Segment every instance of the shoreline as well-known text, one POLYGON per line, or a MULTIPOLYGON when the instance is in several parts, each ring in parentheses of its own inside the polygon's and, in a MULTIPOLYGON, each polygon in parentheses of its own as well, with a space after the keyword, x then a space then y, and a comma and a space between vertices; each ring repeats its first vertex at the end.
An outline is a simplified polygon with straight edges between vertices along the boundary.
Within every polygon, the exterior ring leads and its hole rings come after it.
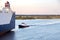
POLYGON ((18 19, 60 19, 60 15, 19 15, 14 18, 18 19))

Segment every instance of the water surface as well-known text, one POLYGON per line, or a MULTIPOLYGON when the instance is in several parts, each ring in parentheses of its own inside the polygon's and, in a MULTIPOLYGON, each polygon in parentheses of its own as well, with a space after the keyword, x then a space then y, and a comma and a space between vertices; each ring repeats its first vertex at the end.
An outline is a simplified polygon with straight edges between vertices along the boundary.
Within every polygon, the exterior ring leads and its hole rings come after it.
POLYGON ((15 39, 22 40, 60 40, 60 19, 34 19, 30 20, 16 20, 16 26, 15 24, 16 28, 15 28, 16 30, 15 33, 16 31, 15 35, 15 39), (23 29, 19 29, 18 26, 18 25, 22 23, 22 22, 26 23, 26 24, 31 26, 23 29))

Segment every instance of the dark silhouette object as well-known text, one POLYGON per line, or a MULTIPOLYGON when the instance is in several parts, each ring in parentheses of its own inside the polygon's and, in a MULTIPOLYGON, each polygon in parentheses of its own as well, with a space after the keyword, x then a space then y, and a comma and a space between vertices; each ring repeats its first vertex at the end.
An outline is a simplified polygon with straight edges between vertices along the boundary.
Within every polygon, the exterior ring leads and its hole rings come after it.
POLYGON ((15 40, 15 32, 13 31, 9 31, 11 32, 8 32, 5 34, 1 36, 0 35, 0 40, 15 40))
POLYGON ((24 23, 20 24, 22 25, 17 25, 20 27, 18 28, 23 28, 30 27, 24 23))

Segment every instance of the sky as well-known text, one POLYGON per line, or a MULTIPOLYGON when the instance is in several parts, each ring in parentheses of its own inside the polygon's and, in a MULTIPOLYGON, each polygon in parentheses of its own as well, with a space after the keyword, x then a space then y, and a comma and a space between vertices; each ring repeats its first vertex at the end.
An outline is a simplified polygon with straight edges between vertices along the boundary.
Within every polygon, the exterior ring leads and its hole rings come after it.
POLYGON ((59 10, 60 12, 60 0, 0 0, 0 9, 4 7, 4 3, 7 1, 9 1, 11 6, 11 9, 17 13, 15 14, 60 14, 59 10))

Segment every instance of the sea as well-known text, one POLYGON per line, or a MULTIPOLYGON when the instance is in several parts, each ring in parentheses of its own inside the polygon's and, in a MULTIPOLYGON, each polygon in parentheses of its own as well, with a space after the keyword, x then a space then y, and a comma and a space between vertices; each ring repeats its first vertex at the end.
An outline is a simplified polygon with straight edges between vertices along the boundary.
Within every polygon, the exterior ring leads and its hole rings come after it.
POLYGON ((0 40, 60 40, 60 19, 32 19, 18 20, 16 18, 15 23, 15 29, 14 29, 10 32, 8 32, 1 37, 0 36, 0 40), (29 25, 29 27, 23 28, 19 28, 18 24, 19 25, 21 25, 22 21, 23 22, 27 25, 29 25))
POLYGON ((18 40, 60 40, 60 19, 27 19, 23 20, 15 20, 15 32, 16 32, 14 37, 16 37, 13 39, 18 40), (19 28, 18 24, 19 25, 23 22, 28 25, 29 25, 29 27, 23 28, 19 28))

